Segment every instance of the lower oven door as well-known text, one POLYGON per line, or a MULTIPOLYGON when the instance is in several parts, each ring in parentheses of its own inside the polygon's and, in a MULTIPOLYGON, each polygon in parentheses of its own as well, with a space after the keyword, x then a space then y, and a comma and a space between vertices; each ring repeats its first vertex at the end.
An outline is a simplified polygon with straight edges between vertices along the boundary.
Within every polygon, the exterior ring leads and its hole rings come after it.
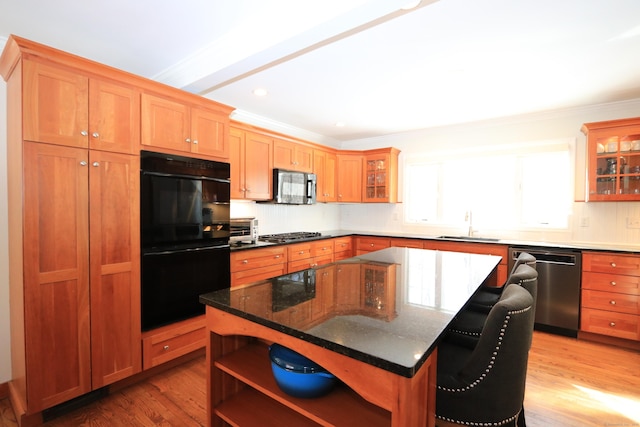
POLYGON ((175 250, 159 251, 144 253, 142 257, 142 292, 141 296, 142 330, 148 330, 205 313, 204 305, 199 302, 199 295, 231 286, 230 285, 230 251, 229 244, 217 246, 175 250))

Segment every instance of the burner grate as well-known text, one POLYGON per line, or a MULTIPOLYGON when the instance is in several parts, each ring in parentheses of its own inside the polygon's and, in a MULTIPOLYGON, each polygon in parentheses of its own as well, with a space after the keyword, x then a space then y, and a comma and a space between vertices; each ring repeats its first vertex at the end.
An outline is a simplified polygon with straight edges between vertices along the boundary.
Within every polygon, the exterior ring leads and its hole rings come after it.
POLYGON ((317 238, 323 235, 319 232, 292 232, 290 233, 284 233, 264 235, 259 236, 259 240, 268 242, 273 243, 285 243, 300 240, 305 240, 317 238))

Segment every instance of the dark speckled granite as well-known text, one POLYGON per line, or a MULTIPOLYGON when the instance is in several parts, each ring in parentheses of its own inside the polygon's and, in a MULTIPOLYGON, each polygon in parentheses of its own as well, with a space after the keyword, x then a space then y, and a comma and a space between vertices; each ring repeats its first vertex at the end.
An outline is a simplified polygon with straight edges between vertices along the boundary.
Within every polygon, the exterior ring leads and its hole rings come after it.
POLYGON ((412 377, 432 352, 449 324, 483 282, 499 264, 502 257, 483 255, 400 248, 389 248, 317 268, 295 273, 237 288, 223 290, 203 295, 199 299, 203 303, 321 346, 406 377, 412 377))

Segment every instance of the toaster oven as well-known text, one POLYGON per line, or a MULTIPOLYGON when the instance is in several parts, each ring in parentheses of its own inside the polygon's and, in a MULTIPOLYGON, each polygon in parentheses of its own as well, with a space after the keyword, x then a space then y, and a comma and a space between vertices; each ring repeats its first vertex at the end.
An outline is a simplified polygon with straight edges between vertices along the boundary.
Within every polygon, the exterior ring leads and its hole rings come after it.
POLYGON ((258 219, 251 217, 245 218, 230 218, 230 243, 256 243, 258 239, 258 219))

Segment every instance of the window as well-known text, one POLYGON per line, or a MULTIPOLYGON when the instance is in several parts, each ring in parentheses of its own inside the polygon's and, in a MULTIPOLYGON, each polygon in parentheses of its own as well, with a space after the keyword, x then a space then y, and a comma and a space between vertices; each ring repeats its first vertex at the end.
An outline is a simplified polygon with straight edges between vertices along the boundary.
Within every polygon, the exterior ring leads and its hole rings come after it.
POLYGON ((422 160, 412 157, 405 162, 405 222, 458 227, 471 221, 474 228, 505 229, 509 228, 538 227, 567 228, 572 199, 573 173, 569 142, 557 142, 530 144, 512 147, 507 150, 449 154, 436 159, 422 160))

